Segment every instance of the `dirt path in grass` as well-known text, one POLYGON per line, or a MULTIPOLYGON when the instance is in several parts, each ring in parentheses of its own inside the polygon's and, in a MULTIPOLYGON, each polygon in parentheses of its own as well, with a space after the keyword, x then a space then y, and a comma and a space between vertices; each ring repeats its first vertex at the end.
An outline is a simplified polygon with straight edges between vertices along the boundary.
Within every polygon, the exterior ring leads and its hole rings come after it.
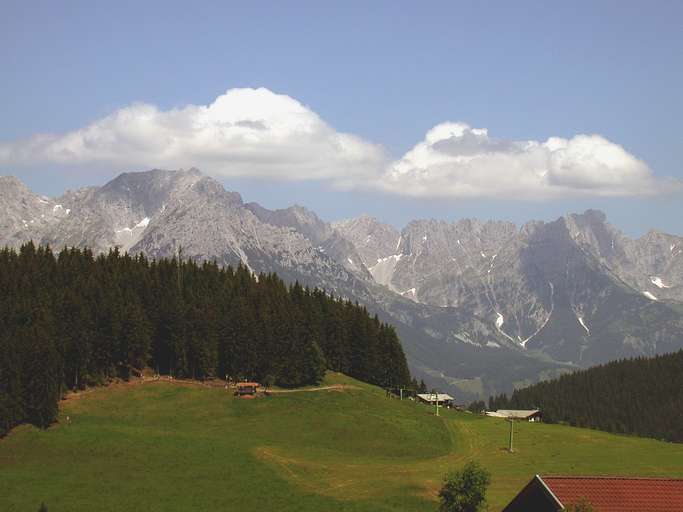
POLYGON ((287 389, 268 390, 269 394, 293 393, 302 392, 310 392, 330 390, 336 390, 341 391, 347 389, 361 389, 358 387, 353 385, 343 384, 336 384, 332 385, 311 388, 287 389))
MULTIPOLYGON (((138 378, 132 378, 128 381, 117 380, 110 383, 105 386, 96 386, 87 388, 83 390, 73 391, 67 392, 63 398, 64 401, 71 401, 78 400, 82 397, 101 389, 106 388, 128 387, 149 384, 164 383, 169 384, 209 388, 225 388, 225 382, 220 380, 196 381, 198 380, 171 378, 167 376, 163 376, 156 378, 152 377, 138 378)), ((341 391, 349 389, 360 389, 359 387, 348 384, 335 384, 325 386, 310 388, 284 389, 269 389, 267 394, 278 394, 323 391, 341 391)))

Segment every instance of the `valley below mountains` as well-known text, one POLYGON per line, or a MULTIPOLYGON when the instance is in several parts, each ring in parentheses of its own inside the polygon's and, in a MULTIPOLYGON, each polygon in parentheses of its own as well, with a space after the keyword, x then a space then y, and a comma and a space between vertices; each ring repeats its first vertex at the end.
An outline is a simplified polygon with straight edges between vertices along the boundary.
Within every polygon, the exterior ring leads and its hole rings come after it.
POLYGON ((505 391, 573 370, 621 358, 671 352, 683 347, 683 238, 653 230, 634 240, 608 223, 604 213, 592 210, 546 222, 532 221, 520 227, 508 222, 463 219, 456 222, 416 219, 400 230, 366 216, 329 224, 301 206, 271 211, 255 203, 244 203, 238 193, 225 190, 219 182, 193 169, 185 171, 152 171, 122 174, 104 186, 68 191, 60 198, 39 197, 14 177, 0 177, 0 246, 18 247, 30 240, 60 250, 63 246, 87 247, 97 254, 114 248, 152 258, 176 256, 226 265, 243 264, 256 273, 275 272, 288 282, 296 281, 363 304, 372 313, 396 326, 413 374, 432 388, 453 393, 459 403, 505 391))

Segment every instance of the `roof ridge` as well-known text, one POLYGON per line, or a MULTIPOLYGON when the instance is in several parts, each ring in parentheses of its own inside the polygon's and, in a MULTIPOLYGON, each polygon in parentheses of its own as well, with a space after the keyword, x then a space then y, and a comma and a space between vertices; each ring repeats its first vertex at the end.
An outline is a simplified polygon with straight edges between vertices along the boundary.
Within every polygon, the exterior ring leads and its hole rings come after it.
POLYGON ((657 477, 635 476, 629 476, 619 475, 615 476, 603 475, 595 475, 597 476, 584 475, 574 476, 570 475, 538 475, 545 479, 552 478, 572 479, 577 480, 581 479, 588 480, 595 480, 599 479, 606 480, 636 480, 659 481, 683 481, 683 477, 657 477))
POLYGON ((559 498, 545 482, 542 476, 536 474, 532 480, 532 483, 534 479, 541 483, 541 484, 547 493, 551 496, 560 507, 564 508, 564 505, 559 498))

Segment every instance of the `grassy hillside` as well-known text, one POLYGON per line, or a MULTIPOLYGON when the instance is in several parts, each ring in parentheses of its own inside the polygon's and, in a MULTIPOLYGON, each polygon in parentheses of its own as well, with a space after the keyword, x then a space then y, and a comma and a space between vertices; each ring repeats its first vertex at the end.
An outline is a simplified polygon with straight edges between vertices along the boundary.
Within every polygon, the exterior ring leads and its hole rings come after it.
POLYGON ((43 500, 51 511, 131 511, 241 510, 318 511, 436 510, 436 494, 444 471, 475 458, 494 474, 489 494, 490 510, 499 510, 534 473, 665 475, 683 476, 683 445, 554 425, 519 423, 516 432, 516 454, 505 451, 508 427, 504 421, 445 410, 437 419, 428 407, 408 401, 389 400, 381 390, 334 373, 326 378, 326 385, 343 384, 341 389, 288 393, 255 400, 237 400, 222 389, 160 382, 95 389, 61 403, 60 423, 45 431, 22 425, 0 442, 0 510, 35 511, 43 500))

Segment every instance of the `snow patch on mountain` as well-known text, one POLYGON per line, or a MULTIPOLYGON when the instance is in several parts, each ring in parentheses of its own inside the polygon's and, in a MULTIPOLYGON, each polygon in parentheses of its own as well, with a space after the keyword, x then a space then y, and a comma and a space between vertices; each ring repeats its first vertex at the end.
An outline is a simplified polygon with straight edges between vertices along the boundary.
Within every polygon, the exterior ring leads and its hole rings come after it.
POLYGON ((418 302, 417 299, 416 292, 416 288, 412 287, 414 288, 412 288, 400 293, 403 296, 411 299, 416 302, 418 302))
POLYGON ((400 261, 404 254, 396 254, 383 258, 378 258, 376 264, 368 269, 376 282, 385 286, 390 286, 391 280, 393 276, 396 264, 400 261))
POLYGON ((489 274, 494 270, 495 266, 494 267, 494 262, 497 256, 497 254, 494 254, 491 258, 487 272, 487 274, 489 274))
MULTIPOLYGON (((495 321, 495 325, 497 329, 500 333, 501 334, 514 343, 518 343, 518 342, 504 331, 503 331, 502 327, 504 324, 504 316, 500 313, 496 311, 495 314, 496 312, 497 317, 495 321)), ((521 342, 521 343, 523 347, 525 342, 521 342)))
POLYGON ((658 298, 650 292, 648 291, 642 291, 643 295, 644 295, 651 300, 656 301, 658 301, 658 298))
POLYGON ((651 278, 650 276, 650 281, 656 286, 661 289, 666 288, 670 288, 670 286, 663 283, 662 279, 661 278, 656 276, 652 276, 651 278))
POLYGON ((150 217, 145 217, 132 227, 125 227, 114 230, 115 236, 114 235, 115 244, 124 251, 130 250, 141 238, 143 233, 150 223, 150 217))
POLYGON ((586 324, 583 317, 577 315, 577 318, 580 324, 586 331, 589 336, 590 334, 590 330, 586 324))

